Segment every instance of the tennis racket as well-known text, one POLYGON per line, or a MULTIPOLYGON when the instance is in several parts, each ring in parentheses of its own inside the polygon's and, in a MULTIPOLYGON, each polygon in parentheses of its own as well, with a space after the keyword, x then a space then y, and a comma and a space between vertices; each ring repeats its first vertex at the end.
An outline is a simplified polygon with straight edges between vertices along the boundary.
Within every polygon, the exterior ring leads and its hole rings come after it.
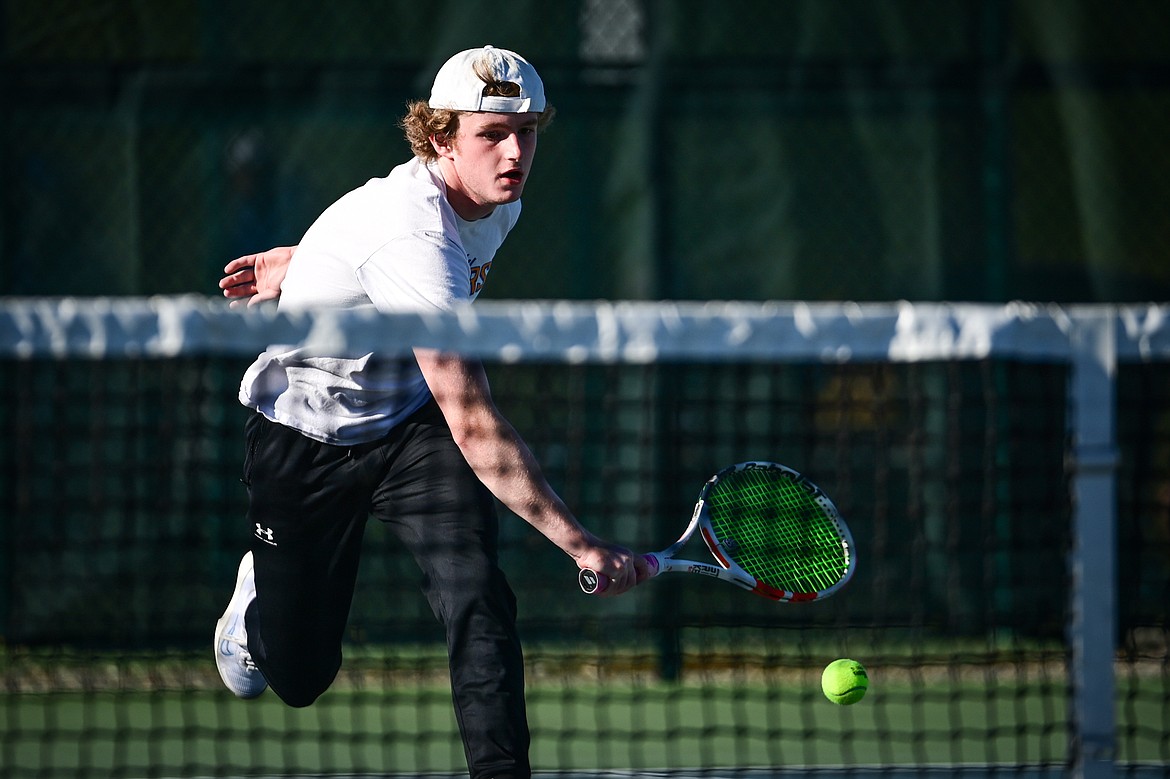
MULTIPOLYGON (((710 478, 703 487, 688 526, 678 541, 662 551, 644 554, 653 576, 675 572, 695 573, 726 581, 773 601, 806 602, 824 599, 841 589, 852 577, 856 564, 853 540, 848 527, 829 498, 817 486, 792 468, 769 462, 745 462, 725 468, 710 478), (718 565, 675 557, 698 531, 718 565)), ((610 579, 591 569, 579 570, 580 589, 589 594, 603 592, 610 579)))

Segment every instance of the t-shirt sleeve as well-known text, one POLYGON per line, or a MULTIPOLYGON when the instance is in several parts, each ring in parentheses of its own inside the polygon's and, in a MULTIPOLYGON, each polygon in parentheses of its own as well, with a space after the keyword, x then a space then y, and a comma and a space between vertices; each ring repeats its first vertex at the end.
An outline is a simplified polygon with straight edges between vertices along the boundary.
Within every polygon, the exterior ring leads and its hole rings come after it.
POLYGON ((376 308, 384 312, 428 310, 448 310, 469 300, 469 272, 465 251, 440 234, 432 232, 417 232, 396 239, 382 246, 356 269, 357 278, 376 308))

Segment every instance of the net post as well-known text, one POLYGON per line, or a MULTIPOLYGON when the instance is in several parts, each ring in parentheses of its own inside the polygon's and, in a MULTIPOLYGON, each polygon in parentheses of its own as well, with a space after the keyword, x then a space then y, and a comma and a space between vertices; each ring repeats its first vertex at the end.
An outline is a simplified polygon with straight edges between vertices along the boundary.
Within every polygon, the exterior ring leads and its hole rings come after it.
POLYGON ((1071 310, 1070 447, 1068 466, 1072 504, 1071 592, 1069 637, 1072 654, 1072 756, 1074 775, 1083 779, 1105 779, 1113 776, 1116 747, 1114 712, 1114 655, 1117 618, 1116 569, 1116 471, 1118 460, 1115 417, 1117 357, 1116 312, 1113 306, 1084 306, 1071 310))

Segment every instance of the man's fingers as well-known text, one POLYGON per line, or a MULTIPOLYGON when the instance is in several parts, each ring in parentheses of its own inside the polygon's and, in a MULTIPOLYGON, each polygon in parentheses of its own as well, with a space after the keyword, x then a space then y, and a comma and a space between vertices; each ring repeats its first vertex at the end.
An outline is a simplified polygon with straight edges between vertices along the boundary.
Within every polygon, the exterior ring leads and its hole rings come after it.
POLYGON ((247 306, 249 307, 260 304, 267 301, 276 299, 279 295, 276 291, 267 290, 265 291, 259 292, 248 299, 247 306))
POLYGON ((230 287, 223 290, 224 297, 235 299, 250 298, 256 294, 256 289, 254 285, 239 285, 234 287, 230 287))
POLYGON ((249 284, 254 285, 256 279, 253 268, 250 266, 222 278, 219 282, 219 286, 225 290, 231 288, 249 284))
POLYGON ((611 571, 612 575, 608 575, 609 583, 605 591, 601 595, 607 597, 617 596, 627 591, 636 585, 638 581, 637 571, 633 565, 628 566, 623 566, 619 569, 611 571))
POLYGON ((247 269, 249 272, 256 264, 260 255, 253 254, 241 257, 233 260, 226 265, 224 269, 224 274, 232 274, 247 269))

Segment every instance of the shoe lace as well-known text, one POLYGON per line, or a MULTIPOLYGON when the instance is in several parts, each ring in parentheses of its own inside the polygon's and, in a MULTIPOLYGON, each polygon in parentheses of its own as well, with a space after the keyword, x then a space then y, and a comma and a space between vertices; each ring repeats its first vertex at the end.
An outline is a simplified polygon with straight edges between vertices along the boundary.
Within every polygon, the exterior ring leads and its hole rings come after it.
POLYGON ((249 672, 260 672, 258 667, 252 658, 251 654, 246 649, 241 652, 241 659, 244 666, 249 672))
POLYGON ((254 661, 245 641, 237 636, 225 636, 223 640, 228 641, 240 648, 236 655, 247 671, 252 672, 258 672, 259 668, 254 661))

